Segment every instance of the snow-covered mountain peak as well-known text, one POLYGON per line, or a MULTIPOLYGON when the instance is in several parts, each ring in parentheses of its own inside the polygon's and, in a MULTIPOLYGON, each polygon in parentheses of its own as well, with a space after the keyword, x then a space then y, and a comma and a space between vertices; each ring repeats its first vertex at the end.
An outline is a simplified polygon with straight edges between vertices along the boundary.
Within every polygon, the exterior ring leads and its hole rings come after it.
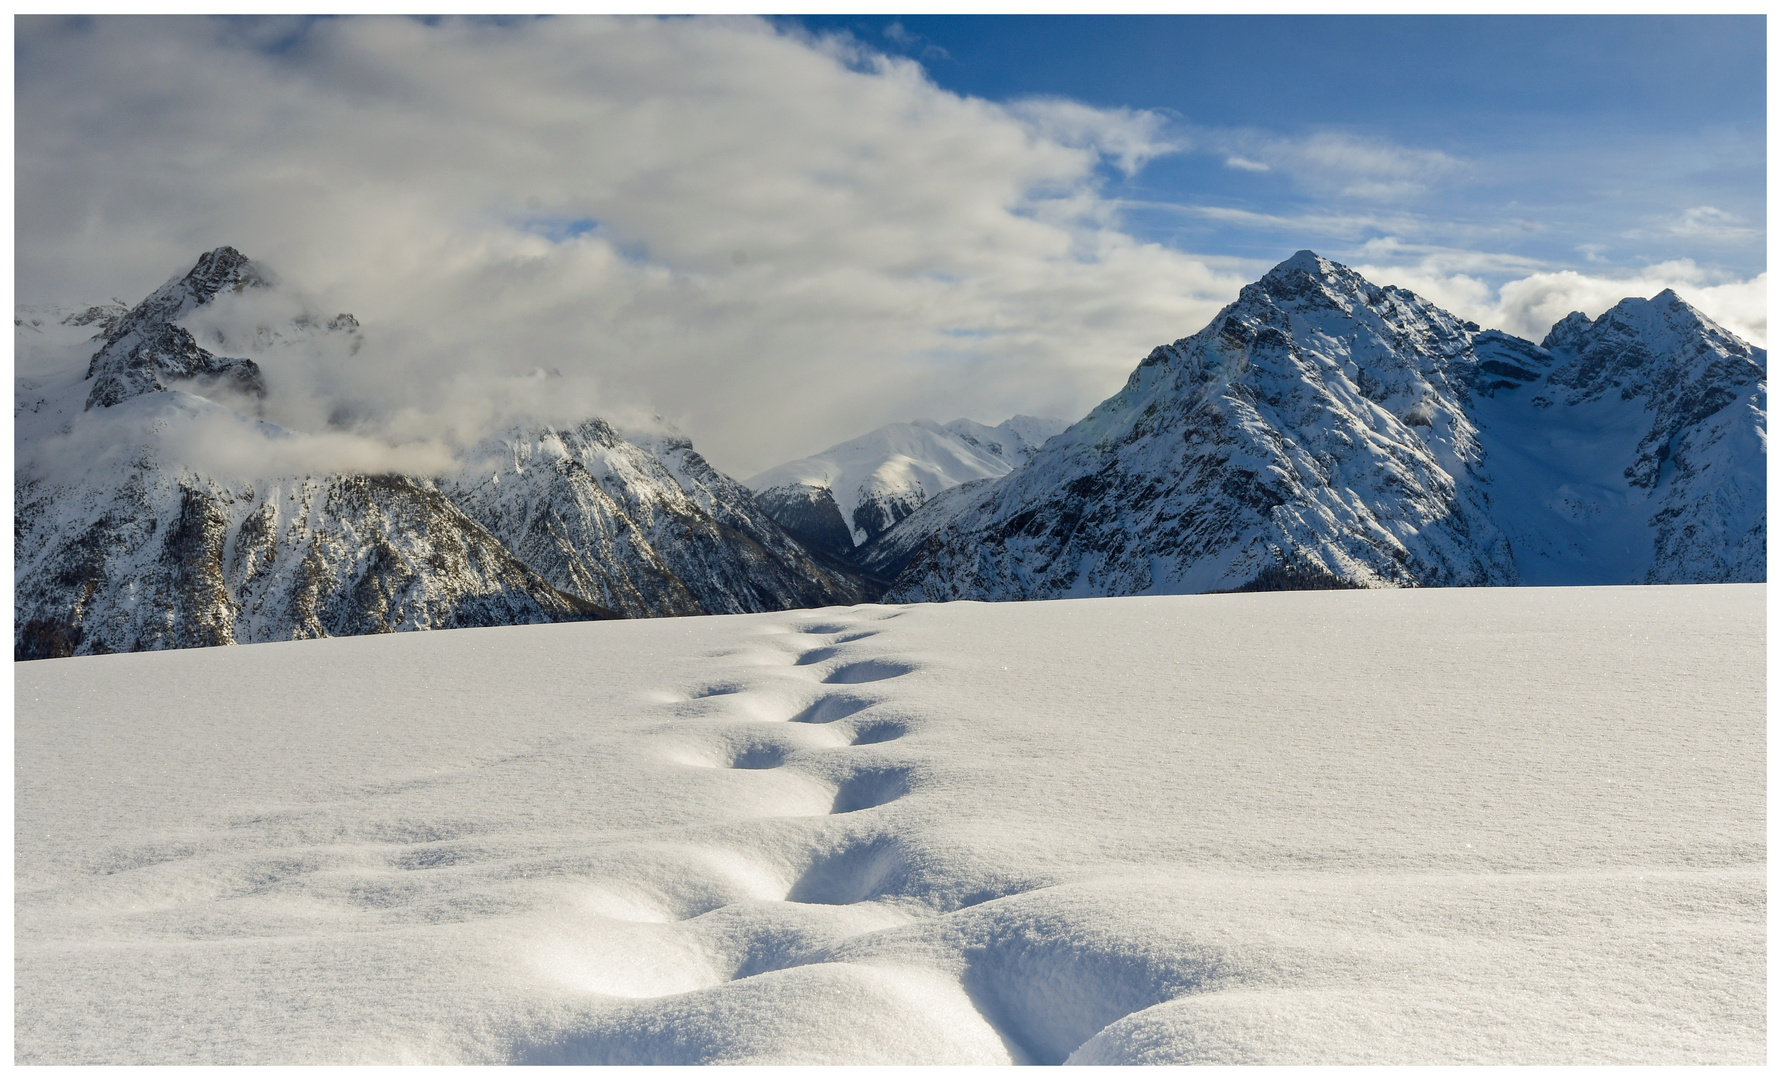
POLYGON ((1666 289, 1651 298, 1627 297, 1593 321, 1581 312, 1573 312, 1554 326, 1541 344, 1556 354, 1571 356, 1588 349, 1591 345, 1611 340, 1627 348, 1636 344, 1646 355, 1668 352, 1680 348, 1693 352, 1703 338, 1714 348, 1732 356, 1752 356, 1752 348, 1671 290, 1666 289))
POLYGON ((1276 266, 1260 279, 1244 288, 1238 302, 1265 303, 1285 309, 1324 309, 1335 308, 1347 313, 1356 305, 1377 299, 1381 290, 1347 267, 1327 259, 1309 250, 1302 250, 1276 266))
POLYGON ((763 508, 777 521, 821 549, 844 557, 890 528, 940 492, 974 480, 1003 476, 1028 460, 1047 439, 1068 427, 1064 421, 1019 416, 994 427, 962 418, 943 425, 927 419, 886 425, 858 438, 831 447, 818 454, 769 469, 745 482, 758 494, 763 508))

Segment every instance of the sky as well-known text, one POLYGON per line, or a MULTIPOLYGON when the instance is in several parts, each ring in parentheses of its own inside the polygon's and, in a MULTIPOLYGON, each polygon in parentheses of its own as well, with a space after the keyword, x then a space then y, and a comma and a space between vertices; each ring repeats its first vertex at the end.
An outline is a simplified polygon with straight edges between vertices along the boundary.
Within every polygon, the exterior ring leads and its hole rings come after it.
MULTIPOLYGON (((658 414, 687 433, 716 466, 741 478, 893 421, 966 417, 993 424, 1016 412, 1076 419, 1115 390, 1151 347, 1192 334, 1268 267, 1306 247, 1477 320, 1537 340, 1557 318, 1670 287, 1739 334, 1766 345, 1766 45, 1761 17, 1190 17, 416 20, 390 19, 20 18, 15 24, 16 302, 136 301, 211 247, 231 243, 278 275, 285 305, 355 313, 365 329, 357 354, 265 357, 272 418, 306 430, 331 421, 390 444, 468 444, 518 414, 565 423, 596 413, 639 426, 658 414)), ((265 319, 267 303, 215 318, 265 319)))

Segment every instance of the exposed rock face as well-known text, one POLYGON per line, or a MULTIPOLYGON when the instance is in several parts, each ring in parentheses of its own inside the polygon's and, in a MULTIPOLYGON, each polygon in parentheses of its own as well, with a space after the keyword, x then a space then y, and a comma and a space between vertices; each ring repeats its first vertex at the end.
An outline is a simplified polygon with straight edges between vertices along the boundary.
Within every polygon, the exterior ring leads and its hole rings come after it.
POLYGON ((864 584, 823 568, 764 513, 742 485, 711 468, 686 440, 670 436, 640 437, 645 446, 627 440, 597 418, 564 430, 538 425, 514 430, 469 454, 477 465, 441 483, 444 491, 556 587, 635 616, 731 613, 856 602, 869 597, 864 584))
POLYGON ((93 356, 86 377, 93 382, 85 407, 109 407, 140 394, 169 389, 178 382, 190 381, 203 388, 220 384, 253 396, 264 396, 265 386, 258 365, 250 360, 218 357, 200 347, 189 332, 174 322, 224 291, 268 286, 269 281, 259 269, 232 247, 221 247, 203 255, 188 274, 169 282, 107 327, 105 345, 93 356))
POLYGON ((15 504, 15 659, 230 644, 299 638, 613 617, 614 613, 552 587, 443 496, 421 481, 397 476, 337 476, 231 485, 162 464, 148 447, 123 468, 71 484, 29 479, 20 485, 15 504))
POLYGON ((1767 355, 1740 342, 1671 295, 1627 301, 1594 323, 1577 314, 1555 328, 1545 347, 1466 323, 1402 288, 1374 286, 1346 268, 1302 251, 1250 286, 1202 332, 1153 351, 1120 391, 1006 477, 921 509, 866 549, 864 564, 883 570, 905 564, 886 600, 1007 599, 1286 587, 1553 584, 1764 580, 1767 355), (1602 433, 1632 431, 1624 446, 1602 433))
POLYGON ((804 484, 786 484, 759 492, 755 497, 758 503, 775 521, 810 547, 840 558, 850 558, 855 552, 853 533, 835 500, 831 489, 826 486, 817 487, 804 484))

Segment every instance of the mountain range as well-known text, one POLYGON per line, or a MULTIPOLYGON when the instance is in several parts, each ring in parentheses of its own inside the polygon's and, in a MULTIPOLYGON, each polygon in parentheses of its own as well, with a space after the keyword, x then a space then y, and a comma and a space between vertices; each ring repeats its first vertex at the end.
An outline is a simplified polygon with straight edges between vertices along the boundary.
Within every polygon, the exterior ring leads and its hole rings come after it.
POLYGON ((1766 579, 1766 351, 1746 345, 1668 290, 1650 299, 1627 299, 1597 319, 1570 314, 1539 345, 1459 319, 1406 289, 1375 286, 1347 268, 1302 250, 1247 287, 1199 333, 1153 350, 1118 392, 1008 475, 923 507, 876 541, 891 557, 868 558, 880 573, 897 573, 885 600, 1018 599, 1315 587, 1574 585, 1757 581, 1766 579))
MULTIPOLYGON (((1018 416, 994 428, 967 420, 894 424, 739 483, 711 466, 681 434, 622 432, 596 416, 566 427, 522 420, 459 452, 452 467, 421 476, 339 470, 260 477, 198 461, 203 445, 286 446, 303 435, 261 419, 282 385, 275 361, 212 354, 183 323, 222 295, 278 288, 271 274, 230 247, 216 249, 134 306, 19 307, 15 314, 15 658, 39 657, 504 623, 761 611, 868 601, 991 600, 1294 588, 1727 582, 1766 580, 1766 352, 1738 339, 1672 293, 1625 300, 1596 319, 1572 313, 1537 344, 1465 321, 1400 287, 1377 287, 1349 269, 1303 250, 1248 286, 1199 333, 1153 350, 1116 393, 1075 424, 1018 416)), ((305 313, 257 336, 359 348, 364 332, 353 315, 305 313)))
MULTIPOLYGON (((16 312, 19 366, 15 374, 15 655, 18 659, 398 631, 635 616, 729 613, 860 602, 877 591, 848 569, 821 565, 756 505, 747 489, 710 468, 685 439, 651 434, 638 446, 597 418, 567 430, 524 424, 465 453, 457 470, 444 476, 336 473, 257 478, 195 466, 191 451, 205 445, 277 446, 300 435, 258 419, 253 404, 278 391, 278 372, 263 372, 256 361, 210 354, 179 321, 223 294, 273 288, 271 276, 230 247, 211 251, 133 308, 118 304, 16 312)), ((356 318, 301 315, 278 331, 287 337, 361 334, 356 318)))

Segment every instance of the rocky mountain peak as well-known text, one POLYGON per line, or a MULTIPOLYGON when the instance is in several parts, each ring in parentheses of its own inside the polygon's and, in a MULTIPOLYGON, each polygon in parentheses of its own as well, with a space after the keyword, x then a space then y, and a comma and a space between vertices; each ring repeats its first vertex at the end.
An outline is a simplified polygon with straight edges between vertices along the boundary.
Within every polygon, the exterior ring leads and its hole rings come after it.
POLYGON ((171 279, 133 308, 110 331, 107 341, 115 341, 137 327, 175 321, 224 292, 270 287, 272 280, 266 271, 231 246, 222 246, 202 254, 188 273, 171 279))
POLYGON ((217 357, 199 346, 190 333, 175 322, 225 291, 270 287, 271 279, 265 271, 232 247, 223 246, 203 254, 185 275, 172 279, 110 325, 105 345, 92 357, 87 376, 93 383, 85 408, 108 407, 141 394, 170 389, 175 382, 192 381, 204 386, 223 385, 250 396, 263 397, 266 389, 259 367, 252 360, 217 357))
POLYGON ((1555 324, 1541 342, 1541 347, 1549 351, 1574 350, 1579 342, 1585 337, 1593 324, 1592 320, 1582 311, 1573 311, 1555 324))

